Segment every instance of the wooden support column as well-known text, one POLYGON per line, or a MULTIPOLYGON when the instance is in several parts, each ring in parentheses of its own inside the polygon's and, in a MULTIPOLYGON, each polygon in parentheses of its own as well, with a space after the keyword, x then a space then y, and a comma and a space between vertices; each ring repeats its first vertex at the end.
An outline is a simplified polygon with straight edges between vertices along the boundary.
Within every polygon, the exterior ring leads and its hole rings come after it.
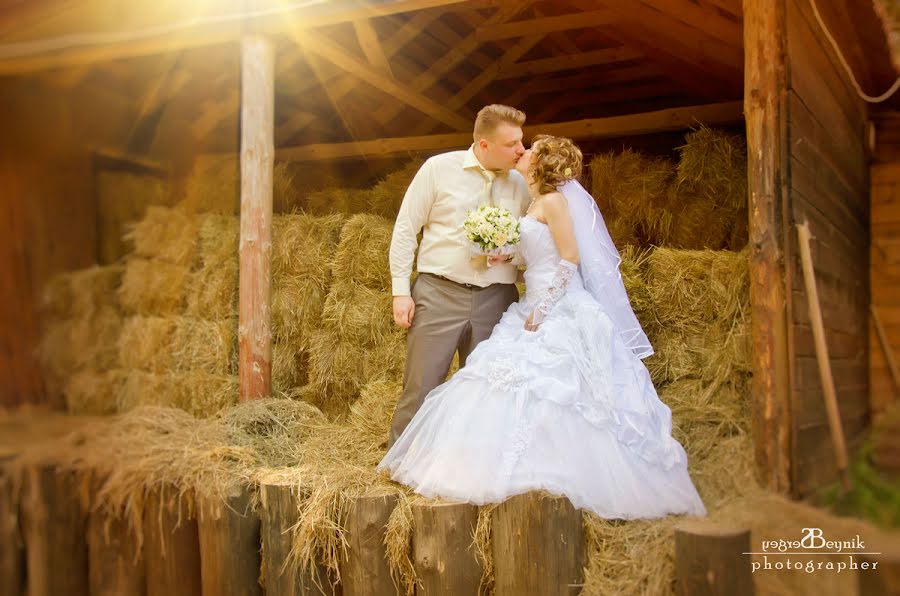
POLYGON ((144 558, 138 547, 137 533, 128 520, 111 514, 102 508, 91 512, 87 527, 87 538, 89 558, 89 580, 91 596, 146 596, 146 582, 144 558))
POLYGON ((785 265, 789 256, 786 252, 788 193, 787 138, 786 9, 784 0, 744 0, 745 108, 748 160, 751 307, 753 324, 754 366, 752 392, 752 423, 757 471, 764 486, 784 494, 790 490, 790 389, 788 319, 791 285, 785 265))
POLYGON ((177 492, 171 487, 165 487, 149 494, 146 502, 143 521, 144 541, 144 555, 146 566, 147 596, 195 596, 201 593, 200 550, 197 520, 190 517, 186 505, 178 500, 177 492))
POLYGON ((349 543, 346 550, 347 556, 340 564, 340 573, 343 592, 346 596, 382 596, 400 593, 391 578, 386 547, 384 543, 387 522, 397 502, 397 495, 360 497, 352 504, 346 522, 347 538, 349 543))
POLYGON ((266 593, 284 596, 313 596, 326 595, 335 593, 324 565, 318 564, 312 573, 293 568, 286 563, 292 547, 292 536, 290 529, 298 520, 298 496, 291 485, 272 483, 262 483, 260 487, 262 555, 262 567, 266 593))
POLYGON ((482 575, 482 568, 472 547, 475 527, 478 519, 478 506, 467 504, 429 504, 412 506, 413 524, 412 547, 414 568, 424 594, 435 595, 478 594, 482 575))
POLYGON ((681 596, 752 596, 754 592, 749 556, 743 553, 750 552, 750 530, 746 528, 732 528, 724 527, 705 521, 692 520, 680 523, 675 530, 676 595, 681 596))
POLYGON ((271 284, 270 268, 274 151, 274 50, 270 41, 261 37, 249 36, 242 40, 241 94, 241 212, 240 241, 239 370, 240 400, 245 401, 269 396, 271 392, 272 341, 270 304, 271 284))
POLYGON ((225 503, 206 503, 202 509, 198 525, 200 539, 202 596, 262 596, 263 590, 259 583, 261 562, 260 555, 260 519, 252 509, 250 489, 245 486, 239 494, 231 498, 225 503))
POLYGON ((509 498, 492 512, 492 547, 494 555, 495 589, 496 596, 567 596, 577 592, 583 581, 584 545, 582 515, 566 498, 544 495, 536 491, 509 498))
POLYGON ((11 596, 20 596, 24 593, 25 583, 25 560, 23 544, 19 524, 18 506, 14 497, 12 479, 8 471, 3 465, 7 459, 0 456, 0 586, 11 596))
POLYGON ((27 554, 27 580, 29 596, 87 596, 89 592, 88 571, 88 555, 85 534, 86 517, 78 496, 78 478, 74 472, 59 472, 54 465, 40 464, 27 470, 24 500, 21 505, 22 525, 27 554))

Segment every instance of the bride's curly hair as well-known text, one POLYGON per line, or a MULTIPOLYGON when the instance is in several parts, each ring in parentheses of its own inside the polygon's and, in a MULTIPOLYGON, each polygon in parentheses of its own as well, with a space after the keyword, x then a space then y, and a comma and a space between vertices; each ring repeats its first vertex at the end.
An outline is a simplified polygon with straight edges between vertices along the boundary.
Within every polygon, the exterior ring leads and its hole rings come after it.
POLYGON ((544 194, 555 192, 559 186, 570 180, 580 178, 582 172, 583 158, 582 152, 571 139, 541 134, 536 136, 532 139, 531 150, 535 160, 531 169, 531 178, 539 184, 539 193, 544 194))

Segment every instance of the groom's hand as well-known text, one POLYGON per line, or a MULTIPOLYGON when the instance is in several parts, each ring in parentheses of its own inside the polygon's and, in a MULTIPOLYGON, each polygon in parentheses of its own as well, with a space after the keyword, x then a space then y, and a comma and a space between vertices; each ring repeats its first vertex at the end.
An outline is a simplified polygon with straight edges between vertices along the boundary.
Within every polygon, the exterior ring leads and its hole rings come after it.
POLYGON ((415 308, 415 303, 411 296, 393 296, 393 308, 394 322, 399 326, 403 328, 408 328, 412 325, 415 308))

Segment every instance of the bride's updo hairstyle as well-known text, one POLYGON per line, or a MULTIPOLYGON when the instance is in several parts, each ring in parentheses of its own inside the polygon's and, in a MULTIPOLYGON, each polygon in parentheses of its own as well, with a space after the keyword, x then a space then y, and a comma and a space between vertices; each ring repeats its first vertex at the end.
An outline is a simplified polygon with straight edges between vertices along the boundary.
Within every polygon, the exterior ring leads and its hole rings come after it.
POLYGON ((531 148, 533 157, 531 173, 533 180, 539 184, 539 193, 544 194, 555 192, 559 186, 570 180, 580 178, 583 162, 582 152, 571 139, 546 135, 536 135, 532 141, 531 148))

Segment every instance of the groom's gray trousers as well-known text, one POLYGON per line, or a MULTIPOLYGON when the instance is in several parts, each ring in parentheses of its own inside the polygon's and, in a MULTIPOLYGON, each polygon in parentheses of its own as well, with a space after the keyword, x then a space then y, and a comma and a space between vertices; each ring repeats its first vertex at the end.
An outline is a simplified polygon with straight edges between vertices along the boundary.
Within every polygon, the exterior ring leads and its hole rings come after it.
POLYGON ((454 355, 458 350, 460 367, 464 366, 467 357, 481 341, 489 337, 494 327, 508 307, 519 298, 515 284, 498 283, 482 288, 473 285, 461 284, 427 273, 420 273, 414 282, 411 292, 415 305, 413 321, 407 336, 407 355, 402 394, 395 409, 389 435, 389 446, 397 439, 412 419, 429 392, 445 380, 454 355))

